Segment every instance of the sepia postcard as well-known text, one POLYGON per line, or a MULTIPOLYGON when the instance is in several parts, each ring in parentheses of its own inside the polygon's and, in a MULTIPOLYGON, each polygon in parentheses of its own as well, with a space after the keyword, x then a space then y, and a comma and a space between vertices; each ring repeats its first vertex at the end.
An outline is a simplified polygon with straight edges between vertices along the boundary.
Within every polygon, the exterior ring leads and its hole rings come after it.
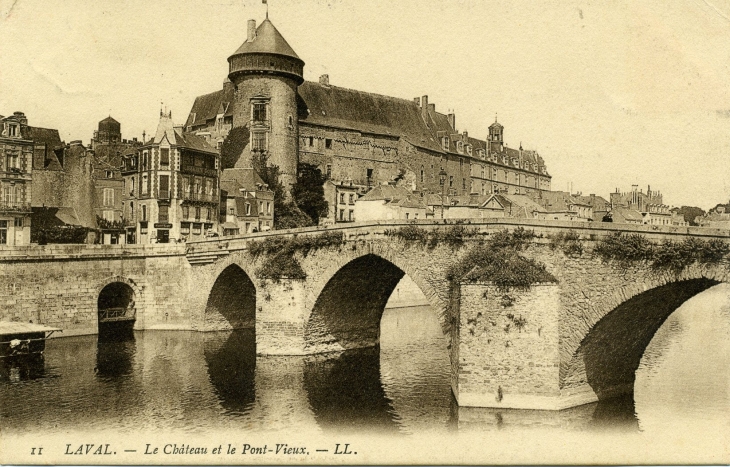
POLYGON ((0 465, 337 464, 730 464, 730 0, 621 1, 559 0, 123 0, 0 0, 0 465))

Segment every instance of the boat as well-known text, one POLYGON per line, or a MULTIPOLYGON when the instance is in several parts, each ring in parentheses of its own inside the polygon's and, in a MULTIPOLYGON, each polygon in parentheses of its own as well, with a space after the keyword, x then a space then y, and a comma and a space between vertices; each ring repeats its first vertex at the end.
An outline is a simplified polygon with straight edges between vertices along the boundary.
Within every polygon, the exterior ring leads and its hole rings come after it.
POLYGON ((15 359, 27 357, 42 357, 45 349, 45 342, 53 333, 63 331, 59 328, 31 323, 0 321, 0 359, 5 360, 15 359))

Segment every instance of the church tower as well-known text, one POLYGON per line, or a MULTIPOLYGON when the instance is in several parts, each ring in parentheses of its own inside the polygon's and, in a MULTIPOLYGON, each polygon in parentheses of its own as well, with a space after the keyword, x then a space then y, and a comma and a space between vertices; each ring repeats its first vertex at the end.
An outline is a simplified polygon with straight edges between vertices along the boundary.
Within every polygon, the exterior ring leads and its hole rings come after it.
POLYGON ((248 20, 247 39, 229 59, 229 78, 234 87, 233 114, 233 127, 245 127, 250 133, 249 147, 242 156, 247 158, 264 153, 268 156, 268 163, 279 167, 280 179, 288 193, 296 180, 299 150, 298 145, 297 87, 303 82, 303 62, 268 18, 257 28, 255 20, 248 20))

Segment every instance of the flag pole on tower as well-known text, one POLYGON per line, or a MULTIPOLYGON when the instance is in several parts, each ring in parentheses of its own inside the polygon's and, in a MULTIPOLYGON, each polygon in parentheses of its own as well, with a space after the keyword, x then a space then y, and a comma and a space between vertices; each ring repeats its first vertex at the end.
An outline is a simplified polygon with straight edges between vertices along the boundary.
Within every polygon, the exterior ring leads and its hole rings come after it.
POLYGON ((262 3, 266 5, 266 17, 268 20, 268 1, 266 0, 262 0, 262 3))

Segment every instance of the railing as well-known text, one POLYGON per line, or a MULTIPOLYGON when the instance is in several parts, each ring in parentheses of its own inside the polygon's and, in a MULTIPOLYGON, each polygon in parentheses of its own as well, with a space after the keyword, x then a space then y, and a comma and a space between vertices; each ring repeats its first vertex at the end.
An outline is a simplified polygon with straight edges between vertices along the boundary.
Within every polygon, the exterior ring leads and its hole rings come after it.
POLYGON ((26 202, 4 202, 0 201, 0 212, 11 212, 24 213, 31 212, 31 204, 26 202))
POLYGON ((188 166, 181 166, 180 172, 184 174, 190 174, 203 176, 210 177, 217 177, 218 174, 216 169, 213 169, 201 167, 186 165, 188 166))
POLYGON ((136 316, 136 310, 134 309, 129 310, 128 308, 124 307, 113 307, 115 308, 110 308, 99 310, 99 322, 119 321, 134 320, 136 316))
POLYGON ((181 198, 184 200, 196 201, 209 202, 218 202, 219 200, 217 196, 203 193, 194 193, 182 192, 181 198))

